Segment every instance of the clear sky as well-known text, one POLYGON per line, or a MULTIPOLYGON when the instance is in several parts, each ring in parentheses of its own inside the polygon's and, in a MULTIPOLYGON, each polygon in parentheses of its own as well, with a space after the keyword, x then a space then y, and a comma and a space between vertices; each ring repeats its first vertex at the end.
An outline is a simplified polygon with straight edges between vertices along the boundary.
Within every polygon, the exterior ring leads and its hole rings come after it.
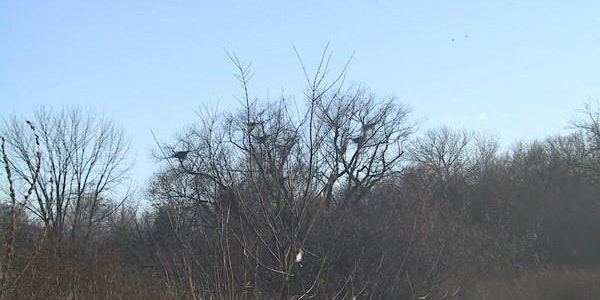
POLYGON ((133 141, 137 162, 134 175, 142 184, 154 169, 149 155, 154 145, 150 129, 165 141, 198 118, 193 111, 206 104, 226 110, 236 105, 233 96, 239 93, 232 66, 223 49, 235 52, 243 60, 253 63, 254 78, 251 92, 255 97, 302 96, 303 77, 291 45, 295 44, 309 67, 315 65, 324 46, 329 42, 335 58, 334 68, 339 68, 351 54, 355 53, 348 77, 351 81, 365 85, 380 95, 393 95, 411 107, 417 120, 423 120, 422 128, 446 124, 453 127, 468 128, 499 136, 504 143, 565 132, 563 126, 585 102, 600 99, 600 1, 233 1, 51 1, 1 0, 0 8, 0 118, 13 114, 28 116, 36 106, 80 106, 112 117, 133 141))

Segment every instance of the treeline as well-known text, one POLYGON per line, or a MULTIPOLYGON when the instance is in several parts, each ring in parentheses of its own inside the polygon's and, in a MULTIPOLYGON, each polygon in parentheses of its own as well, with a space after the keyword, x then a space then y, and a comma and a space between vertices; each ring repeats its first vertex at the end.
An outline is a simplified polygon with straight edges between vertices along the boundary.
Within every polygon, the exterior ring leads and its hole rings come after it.
POLYGON ((137 195, 124 190, 130 165, 129 144, 115 123, 77 110, 39 110, 31 121, 7 118, 1 134, 6 196, 2 199, 1 228, 0 299, 462 299, 479 280, 497 274, 517 274, 566 266, 592 268, 600 264, 600 171, 600 113, 588 106, 570 134, 516 144, 503 152, 493 137, 443 127, 419 134, 407 108, 393 99, 381 98, 360 87, 344 87, 340 77, 328 80, 326 67, 307 79, 306 106, 298 113, 283 99, 273 102, 254 100, 248 93, 249 68, 236 60, 243 91, 239 110, 221 114, 205 112, 196 124, 184 130, 175 141, 157 145, 156 157, 159 168, 144 191, 153 208, 142 212, 134 205, 137 195))

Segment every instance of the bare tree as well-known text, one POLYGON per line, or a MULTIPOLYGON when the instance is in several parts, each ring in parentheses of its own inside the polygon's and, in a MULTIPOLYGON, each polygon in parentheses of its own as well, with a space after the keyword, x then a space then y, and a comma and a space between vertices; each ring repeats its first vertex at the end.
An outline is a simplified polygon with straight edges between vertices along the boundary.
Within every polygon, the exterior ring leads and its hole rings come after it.
POLYGON ((596 151, 600 150, 600 102, 588 102, 581 111, 582 120, 575 120, 570 123, 575 127, 583 131, 586 135, 592 151, 596 151))
POLYGON ((415 125, 407 121, 408 109, 392 98, 382 101, 374 95, 359 87, 350 89, 344 92, 337 91, 325 98, 319 98, 316 104, 319 123, 317 123, 319 144, 317 146, 319 156, 318 165, 323 186, 323 194, 328 204, 332 202, 340 202, 334 198, 335 188, 342 188, 346 191, 340 194, 341 198, 348 202, 358 201, 377 183, 401 170, 401 159, 404 153, 404 145, 409 135, 415 130, 415 125))
POLYGON ((575 129, 578 129, 585 141, 584 145, 586 152, 585 158, 579 166, 586 169, 590 176, 594 178, 596 181, 600 181, 600 101, 588 102, 581 111, 582 119, 574 120, 571 123, 575 129))
MULTIPOLYGON (((322 287, 327 267, 338 248, 334 249, 316 239, 315 226, 327 226, 325 220, 334 207, 359 203, 378 182, 400 170, 404 143, 415 127, 407 121, 408 109, 393 99, 382 100, 361 87, 345 88, 343 82, 345 69, 335 78, 328 77, 330 53, 326 49, 314 75, 309 76, 302 62, 307 82, 305 110, 298 114, 291 113, 285 98, 275 102, 262 102, 251 98, 249 92, 250 68, 231 54, 243 92, 240 101, 244 106, 239 112, 224 115, 208 114, 201 116, 201 123, 188 129, 175 144, 162 146, 160 157, 170 157, 163 171, 156 176, 152 191, 164 208, 177 206, 182 209, 167 209, 169 224, 174 224, 189 216, 204 216, 202 229, 177 235, 186 249, 195 249, 179 255, 196 270, 195 285, 186 284, 188 290, 209 291, 229 298, 250 292, 257 298, 287 299, 293 296, 304 298, 348 293, 355 287, 365 288, 365 282, 348 285, 344 281, 355 276, 355 271, 347 270, 347 274, 337 276, 327 294, 322 287), (208 252, 216 255, 210 262, 199 260, 201 240, 209 241, 208 252)), ((179 271, 171 270, 173 274, 185 274, 183 265, 179 271)), ((335 227, 325 231, 338 231, 335 227)))
POLYGON ((40 140, 34 126, 31 122, 27 121, 28 134, 23 139, 30 139, 34 148, 31 150, 33 155, 31 163, 32 175, 31 181, 24 188, 22 199, 16 194, 19 188, 15 183, 13 176, 12 160, 6 147, 6 140, 4 136, 0 135, 0 150, 9 192, 9 202, 1 205, 7 205, 9 212, 8 219, 3 230, 3 258, 0 264, 0 299, 4 299, 10 295, 14 290, 17 284, 37 256, 46 238, 48 226, 44 225, 38 240, 32 252, 26 254, 18 253, 16 248, 18 227, 24 223, 27 218, 25 214, 25 207, 30 203, 30 199, 37 183, 40 179, 40 171, 42 163, 42 154, 40 150, 40 140), (22 262, 18 265, 17 254, 26 257, 26 261, 22 262))
POLYGON ((53 111, 42 108, 35 112, 33 122, 39 135, 40 150, 45 158, 39 170, 39 178, 36 178, 35 159, 32 142, 28 139, 22 122, 15 117, 5 122, 3 132, 8 148, 16 155, 10 163, 19 183, 33 186, 34 201, 26 206, 29 211, 38 217, 51 228, 52 236, 59 243, 67 237, 72 241, 86 243, 90 239, 94 226, 113 213, 126 197, 124 183, 131 165, 128 155, 130 145, 119 128, 109 120, 76 109, 53 111))
POLYGON ((446 127, 442 127, 436 130, 430 130, 426 132, 424 137, 420 137, 411 145, 409 153, 412 160, 425 166, 438 177, 443 180, 447 180, 454 175, 461 174, 468 166, 470 151, 469 147, 472 142, 468 134, 464 132, 454 131, 446 127))

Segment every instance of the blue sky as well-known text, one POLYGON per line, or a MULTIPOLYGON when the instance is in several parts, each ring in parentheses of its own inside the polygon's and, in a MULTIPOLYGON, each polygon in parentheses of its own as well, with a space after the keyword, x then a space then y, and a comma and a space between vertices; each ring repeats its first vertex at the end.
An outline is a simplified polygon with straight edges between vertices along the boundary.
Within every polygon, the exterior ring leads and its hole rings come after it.
POLYGON ((348 57, 355 53, 348 75, 350 81, 367 86, 381 96, 393 95, 412 108, 414 119, 423 121, 422 128, 446 125, 498 135, 503 143, 566 132, 563 126, 585 102, 600 99, 600 1, 248 1, 24 1, 2 0, 0 7, 0 118, 13 114, 27 116, 38 106, 80 106, 112 117, 133 141, 137 161, 134 177, 141 183, 154 169, 149 155, 154 145, 150 129, 165 141, 196 119, 195 109, 207 105, 226 110, 236 106, 233 96, 239 93, 233 67, 223 50, 234 52, 243 60, 252 62, 255 75, 251 86, 253 95, 261 98, 283 95, 301 100, 303 77, 291 45, 296 45, 308 67, 315 65, 324 46, 329 42, 334 54, 334 68, 340 68, 348 57))

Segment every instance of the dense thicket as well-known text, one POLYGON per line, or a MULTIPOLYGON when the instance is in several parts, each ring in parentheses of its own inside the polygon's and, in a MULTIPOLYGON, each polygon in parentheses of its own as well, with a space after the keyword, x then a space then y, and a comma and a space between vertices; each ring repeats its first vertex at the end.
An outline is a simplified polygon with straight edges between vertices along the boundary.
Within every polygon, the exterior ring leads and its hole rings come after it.
POLYGON ((598 111, 589 106, 570 134, 531 142, 518 142, 503 152, 494 138, 444 127, 418 133, 407 108, 394 99, 381 98, 360 87, 345 87, 338 79, 328 80, 326 67, 308 78, 304 113, 292 113, 286 100, 270 102, 251 99, 248 93, 248 69, 236 61, 244 91, 239 110, 220 114, 204 113, 196 124, 184 130, 175 141, 157 146, 158 169, 146 191, 153 209, 140 213, 116 191, 128 168, 127 143, 112 123, 77 112, 41 111, 31 123, 15 118, 7 121, 2 132, 2 148, 7 192, 1 209, 2 241, 0 273, 0 298, 67 299, 445 299, 461 297, 481 279, 500 274, 519 274, 561 266, 595 268, 600 262, 600 188, 598 184, 600 133, 598 111))

